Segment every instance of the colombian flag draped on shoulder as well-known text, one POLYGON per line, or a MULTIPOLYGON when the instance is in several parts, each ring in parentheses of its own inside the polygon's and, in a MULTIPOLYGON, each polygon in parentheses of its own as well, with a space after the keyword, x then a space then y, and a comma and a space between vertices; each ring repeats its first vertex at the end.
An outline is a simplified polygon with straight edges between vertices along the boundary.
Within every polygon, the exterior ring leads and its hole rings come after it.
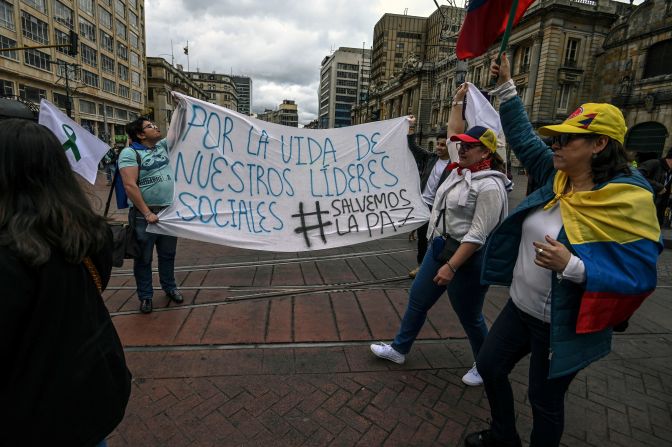
POLYGON ((468 0, 467 13, 459 35, 456 49, 457 59, 470 59, 481 55, 505 32, 511 11, 514 15, 512 25, 517 24, 527 9, 535 0, 468 0))
POLYGON ((611 327, 628 319, 655 289, 657 277, 656 262, 662 247, 658 222, 650 191, 645 179, 639 174, 617 178, 597 190, 564 194, 558 193, 564 190, 568 179, 565 173, 557 171, 554 181, 555 199, 547 204, 546 209, 559 200, 564 228, 572 247, 585 264, 586 282, 576 326, 576 333, 591 333, 611 327))

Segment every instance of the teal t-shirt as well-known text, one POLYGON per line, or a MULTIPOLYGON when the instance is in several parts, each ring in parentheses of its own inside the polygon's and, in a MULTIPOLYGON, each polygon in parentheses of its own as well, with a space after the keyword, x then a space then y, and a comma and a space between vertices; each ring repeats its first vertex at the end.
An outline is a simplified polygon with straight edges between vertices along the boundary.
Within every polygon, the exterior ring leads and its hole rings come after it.
MULTIPOLYGON (((153 149, 138 149, 137 152, 140 155, 141 161, 139 172, 139 186, 143 199, 148 206, 168 206, 172 204, 174 191, 174 180, 172 170, 169 164, 169 157, 166 139, 162 139, 153 149)), ((137 166, 136 150, 126 146, 121 152, 118 159, 118 165, 120 169, 127 167, 132 167, 137 166)), ((129 205, 132 205, 129 197, 129 205)))

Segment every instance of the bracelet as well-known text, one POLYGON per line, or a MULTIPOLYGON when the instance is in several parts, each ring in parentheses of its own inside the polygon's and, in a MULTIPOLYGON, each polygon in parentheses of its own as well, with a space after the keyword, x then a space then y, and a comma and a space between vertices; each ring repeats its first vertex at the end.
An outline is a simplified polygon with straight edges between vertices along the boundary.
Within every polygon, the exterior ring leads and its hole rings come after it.
POLYGON ((446 264, 453 273, 456 273, 457 271, 458 270, 454 267, 452 265, 450 262, 446 262, 446 264))
POLYGON ((465 104, 464 103, 464 101, 453 101, 452 104, 452 106, 461 105, 465 104))
POLYGON ((151 210, 149 211, 145 214, 143 214, 144 218, 146 218, 153 213, 151 210))

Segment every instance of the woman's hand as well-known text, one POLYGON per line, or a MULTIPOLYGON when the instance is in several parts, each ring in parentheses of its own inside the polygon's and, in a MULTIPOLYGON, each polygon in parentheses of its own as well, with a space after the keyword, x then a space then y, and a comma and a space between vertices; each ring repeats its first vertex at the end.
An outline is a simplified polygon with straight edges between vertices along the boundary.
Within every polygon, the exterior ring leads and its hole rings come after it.
POLYGON ((155 213, 151 212, 145 217, 145 218, 148 223, 150 224, 154 224, 158 222, 159 220, 158 216, 155 213))
POLYGON ((567 248, 561 243, 547 235, 546 234, 545 239, 547 243, 537 242, 532 242, 535 248, 536 256, 534 261, 536 265, 560 273, 564 271, 571 258, 571 254, 567 248))
POLYGON ((511 73, 510 64, 506 52, 501 53, 501 61, 498 65, 494 59, 491 63, 490 70, 492 77, 497 78, 497 86, 498 86, 510 80, 511 78, 511 73))
POLYGON ((465 82, 460 85, 457 90, 453 98, 454 101, 463 101, 465 97, 468 90, 468 84, 465 82))
POLYGON ((446 264, 439 268, 436 275, 433 280, 436 284, 440 286, 444 286, 448 284, 453 278, 455 274, 450 267, 446 264))

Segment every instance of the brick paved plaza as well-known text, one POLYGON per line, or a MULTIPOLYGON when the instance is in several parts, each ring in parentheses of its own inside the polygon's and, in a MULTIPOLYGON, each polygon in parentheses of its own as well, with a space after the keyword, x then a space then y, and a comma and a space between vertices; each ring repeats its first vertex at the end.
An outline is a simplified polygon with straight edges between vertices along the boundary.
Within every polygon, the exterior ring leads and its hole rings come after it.
MULTIPOLYGON (((415 244, 405 234, 356 246, 320 252, 289 254, 262 253, 185 240, 178 242, 177 278, 186 299, 180 307, 169 303, 160 290, 156 292, 154 314, 139 314, 130 261, 115 271, 104 297, 126 349, 128 362, 135 379, 126 418, 108 440, 110 446, 328 446, 408 446, 461 446, 466 433, 486 427, 489 409, 482 387, 468 388, 459 379, 473 362, 465 336, 447 300, 440 300, 432 310, 419 340, 402 367, 376 358, 368 351, 370 341, 391 339, 399 324, 411 283, 406 272, 415 265, 415 244)), ((659 288, 634 317, 628 332, 614 336, 614 353, 581 372, 571 386, 567 401, 564 446, 672 446, 672 313, 672 252, 666 249, 659 262, 659 288)), ((522 362, 513 373, 519 431, 527 437, 532 422, 526 395, 526 361, 522 362)), ((504 287, 492 287, 483 309, 489 326, 509 295, 504 287)), ((517 186, 510 200, 514 205, 523 196, 525 177, 516 177, 517 186)), ((95 190, 100 201, 105 194, 104 180, 95 190)))

